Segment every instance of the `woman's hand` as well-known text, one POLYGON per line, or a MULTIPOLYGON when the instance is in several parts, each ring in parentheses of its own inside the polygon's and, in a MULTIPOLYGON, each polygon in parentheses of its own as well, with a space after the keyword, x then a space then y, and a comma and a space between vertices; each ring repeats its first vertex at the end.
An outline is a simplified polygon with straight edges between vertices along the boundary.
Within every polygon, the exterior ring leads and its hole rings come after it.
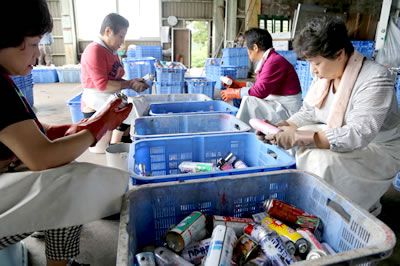
POLYGON ((145 83, 144 79, 140 78, 136 78, 136 79, 129 80, 129 88, 132 89, 137 92, 142 92, 149 88, 149 86, 145 83))

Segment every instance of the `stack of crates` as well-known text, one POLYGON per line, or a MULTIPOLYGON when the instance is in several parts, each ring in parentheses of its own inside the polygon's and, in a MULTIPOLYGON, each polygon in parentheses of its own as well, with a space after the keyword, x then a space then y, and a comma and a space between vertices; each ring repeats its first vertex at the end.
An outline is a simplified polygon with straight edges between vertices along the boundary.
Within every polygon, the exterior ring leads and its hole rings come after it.
POLYGON ((208 97, 213 98, 214 94, 214 89, 216 81, 210 80, 200 77, 195 77, 191 78, 185 78, 186 87, 187 89, 187 93, 192 94, 198 94, 198 93, 207 95, 208 97))
POLYGON ((243 47, 238 47, 236 48, 224 48, 223 51, 223 55, 222 60, 224 64, 224 65, 235 66, 237 67, 236 78, 240 79, 245 78, 247 78, 248 72, 248 63, 249 59, 247 51, 247 48, 243 47))
POLYGON ((295 69, 299 78, 300 83, 302 91, 302 98, 304 99, 306 95, 311 84, 313 78, 311 73, 310 70, 310 65, 307 61, 303 60, 297 60, 295 69))
POLYGON ((184 87, 185 83, 184 80, 184 76, 186 71, 186 67, 182 63, 176 62, 169 62, 159 61, 156 65, 156 94, 175 94, 184 93, 184 87))
MULTIPOLYGON (((150 74, 155 75, 155 68, 154 64, 156 60, 154 57, 150 57, 136 58, 127 57, 127 58, 122 59, 126 77, 127 80, 138 78, 143 78, 145 75, 150 74)), ((152 90, 152 86, 151 86, 146 90, 142 92, 138 93, 133 90, 129 89, 125 89, 123 92, 128 96, 133 96, 147 94, 151 94, 152 90)))
POLYGON ((222 63, 220 58, 210 58, 206 60, 205 69, 206 75, 206 79, 216 81, 215 88, 220 89, 224 88, 223 87, 221 83, 220 77, 223 76, 229 76, 236 80, 237 76, 237 66, 225 65, 220 64, 222 63))
POLYGON ((81 81, 81 69, 80 65, 65 65, 61 67, 57 67, 56 69, 60 84, 61 83, 80 83, 81 81))
POLYGON ((26 76, 11 76, 15 84, 20 90, 24 95, 28 102, 31 107, 34 105, 33 90, 33 77, 31 73, 26 76))
POLYGON ((294 52, 293 50, 286 50, 288 51, 282 50, 276 50, 276 52, 286 59, 288 61, 294 66, 292 67, 296 67, 297 60, 297 56, 294 52))
POLYGON ((355 49, 356 50, 362 54, 364 56, 370 59, 372 59, 373 54, 374 50, 375 41, 351 41, 355 49))
POLYGON ((33 82, 36 83, 55 83, 59 81, 58 75, 56 69, 53 67, 45 67, 41 66, 39 67, 35 67, 32 71, 33 82))
POLYGON ((136 58, 153 57, 157 60, 161 61, 162 59, 162 47, 160 46, 136 46, 136 49, 135 54, 136 58))

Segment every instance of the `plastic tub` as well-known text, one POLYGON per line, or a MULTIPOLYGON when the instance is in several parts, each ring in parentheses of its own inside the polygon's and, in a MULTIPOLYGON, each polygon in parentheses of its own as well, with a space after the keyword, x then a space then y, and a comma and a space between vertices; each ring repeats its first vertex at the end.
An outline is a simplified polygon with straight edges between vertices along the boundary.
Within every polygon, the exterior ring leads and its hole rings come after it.
POLYGON ((33 69, 32 71, 33 81, 36 83, 54 83, 59 81, 58 76, 56 69, 33 69))
POLYGON ((216 81, 208 80, 204 79, 200 80, 196 78, 194 79, 186 79, 187 89, 188 87, 188 93, 192 93, 191 94, 195 93, 199 93, 204 94, 210 97, 211 98, 213 98, 214 94, 214 89, 216 81))
POLYGON ((80 83, 81 81, 81 69, 67 69, 57 68, 57 73, 59 78, 59 82, 62 83, 80 83))
POLYGON ((184 93, 184 82, 182 78, 182 81, 159 81, 155 82, 156 90, 156 94, 171 94, 184 93))
POLYGON ((128 171, 128 157, 129 153, 130 145, 129 143, 121 143, 119 144, 115 144, 109 145, 106 149, 106 156, 107 166, 117 168, 126 171, 128 171))
POLYGON ((83 114, 81 110, 81 99, 82 93, 79 93, 69 100, 68 99, 67 104, 70 110, 71 114, 72 123, 74 123, 78 122, 84 118, 83 114))
POLYGON ((185 102, 175 103, 171 102, 167 103, 155 103, 150 105, 149 112, 150 116, 164 115, 179 114, 193 114, 226 113, 236 115, 239 109, 223 101, 213 100, 215 101, 190 102, 185 102))
POLYGON ((124 68, 126 75, 126 79, 142 78, 147 74, 151 74, 155 75, 155 68, 154 64, 156 59, 154 57, 138 58, 131 58, 127 57, 129 58, 125 58, 121 61, 123 61, 124 68))
POLYGON ((242 133, 203 135, 176 137, 160 138, 153 138, 135 141, 131 144, 128 164, 130 174, 133 179, 133 183, 139 184, 172 181, 190 179, 247 173, 276 170, 295 167, 295 158, 282 149, 274 145, 266 144, 258 140, 257 136, 253 133, 242 133), (216 164, 218 159, 226 156, 230 151, 248 166, 247 168, 198 173, 181 174, 178 167, 180 163, 184 161, 205 162, 216 164), (139 164, 144 164, 146 171, 151 176, 140 176, 137 168, 139 164))
POLYGON ((226 114, 205 114, 201 115, 187 115, 165 116, 143 117, 135 119, 134 125, 135 131, 133 135, 131 135, 132 139, 137 140, 147 138, 170 137, 176 136, 223 133, 233 133, 246 132, 250 130, 250 127, 246 124, 232 115, 226 114))
POLYGON ((258 173, 210 179, 191 180, 141 186, 131 189, 125 196, 121 212, 117 258, 117 265, 122 266, 128 265, 133 266, 136 253, 141 251, 146 246, 161 246, 164 234, 172 224, 177 224, 193 211, 201 211, 207 215, 218 215, 238 217, 245 217, 262 211, 262 202, 270 198, 280 199, 319 217, 324 225, 322 237, 322 241, 327 243, 338 253, 318 259, 298 262, 292 265, 371 265, 371 262, 382 260, 390 256, 395 245, 396 238, 392 230, 378 219, 367 212, 343 196, 322 179, 312 174, 294 170, 283 170, 274 172, 258 173))

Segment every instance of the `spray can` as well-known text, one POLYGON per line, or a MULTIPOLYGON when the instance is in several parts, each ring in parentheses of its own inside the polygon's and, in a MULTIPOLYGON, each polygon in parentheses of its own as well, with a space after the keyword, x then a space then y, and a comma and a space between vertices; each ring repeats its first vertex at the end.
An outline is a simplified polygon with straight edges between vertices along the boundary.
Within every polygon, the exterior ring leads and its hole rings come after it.
POLYGON ((138 263, 138 266, 156 266, 155 262, 155 258, 153 252, 144 252, 136 254, 136 259, 138 263))
POLYGON ((231 228, 235 231, 237 237, 238 237, 243 234, 243 231, 245 227, 246 227, 248 223, 254 223, 254 220, 250 218, 238 218, 234 217, 222 216, 213 215, 212 218, 213 222, 213 226, 214 228, 219 225, 223 225, 227 226, 231 228))
POLYGON ((153 74, 149 73, 147 74, 143 77, 144 81, 149 87, 150 88, 151 88, 155 77, 154 76, 153 74))
POLYGON ((308 260, 317 259, 323 256, 327 256, 328 254, 324 249, 320 242, 319 242, 310 230, 306 228, 300 228, 296 231, 299 233, 309 242, 310 246, 309 251, 306 258, 308 260))
POLYGON ((190 173, 207 172, 216 171, 216 168, 213 163, 195 162, 191 162, 185 161, 181 163, 180 163, 178 167, 181 172, 184 173, 190 173))
POLYGON ((233 80, 226 76, 221 76, 220 79, 220 81, 229 86, 231 86, 233 84, 233 80))
POLYGON ((273 134, 275 134, 280 131, 280 129, 260 119, 254 118, 253 118, 249 120, 250 125, 255 129, 260 131, 266 135, 273 134))
POLYGON ((214 228, 211 239, 212 238, 208 252, 207 257, 206 256, 203 266, 225 265, 231 265, 231 261, 233 254, 233 247, 237 239, 236 235, 233 229, 229 227, 223 225, 219 225, 214 228))
POLYGON ((207 255, 211 240, 211 238, 209 238, 202 240, 202 241, 190 244, 186 247, 184 249, 181 254, 184 259, 194 264, 200 264, 202 259, 207 255))
POLYGON ((193 264, 187 261, 175 253, 164 247, 158 247, 154 252, 157 265, 160 266, 180 265, 185 266, 193 266, 193 264))
POLYGON ((175 227, 171 230, 166 233, 166 241, 169 248, 176 252, 181 252, 187 245, 193 241, 198 241, 204 238, 206 234, 206 218, 204 214, 198 211, 194 211, 188 216, 184 219, 175 227))
POLYGON ((233 251, 233 258, 232 256, 233 261, 237 263, 239 265, 243 265, 248 261, 256 257, 257 257, 259 250, 259 246, 252 240, 246 235, 242 235, 237 241, 235 244, 233 251))
POLYGON ((257 213, 252 215, 253 218, 255 223, 260 224, 261 224, 263 219, 268 216, 268 213, 264 212, 260 212, 262 213, 257 213))
POLYGON ((120 92, 116 92, 112 95, 110 95, 110 96, 104 104, 88 119, 89 121, 100 115, 106 108, 110 102, 112 102, 114 99, 119 98, 122 100, 121 104, 117 107, 120 109, 121 109, 127 105, 128 105, 128 98, 124 93, 120 92))

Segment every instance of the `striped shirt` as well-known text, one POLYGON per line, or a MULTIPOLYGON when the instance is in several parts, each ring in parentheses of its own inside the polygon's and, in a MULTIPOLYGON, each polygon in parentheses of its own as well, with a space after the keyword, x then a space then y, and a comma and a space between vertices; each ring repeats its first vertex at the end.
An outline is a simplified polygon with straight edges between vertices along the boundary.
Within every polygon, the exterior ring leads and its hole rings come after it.
MULTIPOLYGON (((393 82, 387 68, 368 59, 365 59, 357 80, 352 90, 352 93, 346 111, 344 119, 343 126, 331 129, 324 130, 330 144, 331 151, 345 152, 363 148, 372 142, 379 143, 386 142, 400 137, 397 127, 400 123, 400 115, 393 82)), ((326 123, 333 101, 332 99, 326 99, 324 105, 319 109, 304 102, 302 108, 295 114, 288 119, 294 123, 299 127, 312 124, 321 123, 326 123)), ((336 97, 331 92, 328 97, 336 97)))

